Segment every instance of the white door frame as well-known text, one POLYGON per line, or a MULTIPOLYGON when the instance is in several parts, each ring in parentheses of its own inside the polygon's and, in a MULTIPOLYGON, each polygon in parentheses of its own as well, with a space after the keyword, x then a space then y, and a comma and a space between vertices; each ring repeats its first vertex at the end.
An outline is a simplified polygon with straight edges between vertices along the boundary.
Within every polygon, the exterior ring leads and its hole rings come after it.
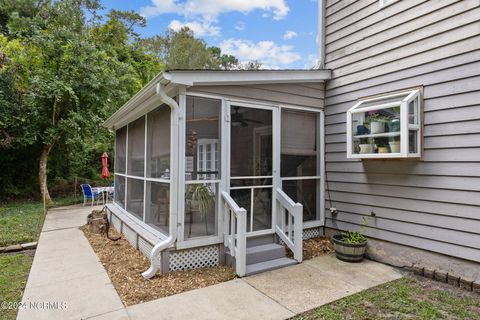
MULTIPOLYGON (((267 178, 272 179, 272 183, 273 184, 261 187, 272 188, 272 211, 271 228, 257 231, 247 231, 247 237, 269 234, 273 234, 275 232, 276 192, 276 188, 279 184, 279 143, 279 139, 278 135, 280 129, 278 120, 279 112, 279 107, 274 105, 257 104, 253 102, 241 102, 234 100, 226 100, 226 115, 225 119, 226 125, 226 158, 227 165, 226 184, 226 191, 230 194, 231 186, 231 180, 238 179, 256 179, 267 178), (231 155, 231 112, 232 106, 242 107, 256 109, 267 110, 272 112, 272 176, 252 176, 232 177, 230 173, 231 155)), ((250 218, 253 220, 253 202, 252 200, 250 210, 251 214, 250 218)), ((253 190, 255 186, 247 188, 253 190)), ((252 221, 250 226, 253 228, 252 221)))
MULTIPOLYGON (((324 225, 325 215, 325 186, 324 131, 324 112, 320 108, 271 103, 245 98, 240 99, 227 97, 222 95, 180 91, 179 96, 181 109, 184 113, 186 95, 200 97, 222 100, 221 114, 222 116, 220 138, 221 142, 220 149, 220 167, 221 175, 219 187, 219 194, 223 191, 229 192, 230 180, 230 114, 231 104, 262 109, 274 110, 272 114, 276 114, 273 119, 272 128, 274 152, 272 162, 273 181, 277 182, 272 191, 272 197, 275 196, 276 187, 281 187, 280 169, 281 109, 317 112, 320 118, 318 134, 319 148, 319 161, 318 165, 319 169, 320 181, 319 196, 320 216, 318 221, 312 221, 304 223, 304 229, 324 225), (277 134, 273 134, 273 130, 277 130, 277 134)), ((183 228, 179 228, 179 237, 176 247, 180 249, 223 243, 223 231, 224 219, 223 206, 219 200, 218 213, 218 219, 219 233, 215 236, 210 236, 192 239, 188 240, 183 238, 183 228)), ((181 123, 180 134, 180 148, 179 153, 184 154, 184 142, 181 135, 185 135, 184 123, 181 123)), ((179 222, 184 220, 183 207, 183 203, 179 209, 179 222)), ((275 211, 272 211, 272 226, 274 227, 276 222, 275 218, 276 216, 275 211)), ((274 229, 262 231, 263 234, 274 234, 274 229)), ((178 192, 184 192, 184 188, 185 180, 178 185, 182 188, 178 192)), ((186 165, 182 162, 183 157, 180 157, 181 165, 186 165)), ((258 235, 258 232, 253 234, 249 234, 246 236, 258 235)), ((277 202, 273 200, 273 205, 277 202)))

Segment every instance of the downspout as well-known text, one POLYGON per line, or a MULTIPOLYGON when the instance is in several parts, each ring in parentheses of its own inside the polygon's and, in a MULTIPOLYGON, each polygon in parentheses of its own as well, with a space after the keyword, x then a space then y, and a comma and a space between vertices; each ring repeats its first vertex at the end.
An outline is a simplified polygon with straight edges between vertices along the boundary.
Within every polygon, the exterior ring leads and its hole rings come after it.
MULTIPOLYGON (((143 279, 149 279, 155 276, 158 270, 161 269, 161 252, 171 246, 176 241, 177 235, 177 214, 176 209, 172 209, 172 201, 170 201, 169 216, 169 234, 168 238, 161 242, 160 242, 153 247, 150 257, 150 268, 146 271, 142 273, 143 279)), ((156 95, 160 97, 160 99, 170 107, 173 115, 171 138, 171 148, 177 148, 176 141, 174 141, 175 132, 178 132, 179 110, 179 106, 177 102, 166 94, 160 82, 156 86, 156 95)), ((178 181, 178 177, 175 177, 173 182, 173 175, 178 175, 178 170, 171 170, 171 188, 176 188, 176 181, 178 181)), ((176 192, 171 192, 171 194, 176 194, 176 192)))
POLYGON ((317 38, 318 44, 318 60, 317 64, 316 69, 325 69, 325 33, 326 7, 326 3, 325 5, 326 0, 318 0, 318 40, 317 38))

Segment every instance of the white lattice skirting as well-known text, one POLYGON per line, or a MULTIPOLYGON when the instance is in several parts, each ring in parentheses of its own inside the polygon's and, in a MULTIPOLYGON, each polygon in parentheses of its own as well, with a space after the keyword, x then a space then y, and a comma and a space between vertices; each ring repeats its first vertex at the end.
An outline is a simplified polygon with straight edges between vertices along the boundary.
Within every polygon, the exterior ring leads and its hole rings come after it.
POLYGON ((320 236, 320 228, 318 227, 314 228, 312 228, 303 230, 303 240, 305 240, 316 237, 320 236))
POLYGON ((169 259, 169 272, 175 271, 211 267, 218 266, 219 262, 220 246, 207 246, 205 247, 197 248, 178 251, 174 251, 170 252, 169 259))
MULTIPOLYGON (((320 228, 318 227, 314 228, 312 228, 303 230, 303 234, 302 236, 303 240, 305 240, 320 236, 320 228)), ((283 240, 279 238, 278 240, 280 245, 285 245, 284 241, 283 240)))

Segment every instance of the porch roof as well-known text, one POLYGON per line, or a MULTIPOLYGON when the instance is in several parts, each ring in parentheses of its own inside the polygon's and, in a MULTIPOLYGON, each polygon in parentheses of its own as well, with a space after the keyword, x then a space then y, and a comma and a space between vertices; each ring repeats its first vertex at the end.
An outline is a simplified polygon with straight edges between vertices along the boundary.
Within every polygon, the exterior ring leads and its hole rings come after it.
POLYGON ((194 86, 240 85, 253 84, 303 83, 315 83, 322 82, 331 78, 331 70, 327 69, 315 69, 311 70, 230 70, 226 71, 220 70, 171 70, 162 72, 154 78, 109 118, 105 121, 104 126, 111 128, 118 127, 125 124, 125 117, 129 117, 132 113, 138 114, 144 106, 151 105, 145 102, 156 98, 156 85, 159 83, 163 85, 167 93, 172 94, 180 87, 186 88, 194 86))

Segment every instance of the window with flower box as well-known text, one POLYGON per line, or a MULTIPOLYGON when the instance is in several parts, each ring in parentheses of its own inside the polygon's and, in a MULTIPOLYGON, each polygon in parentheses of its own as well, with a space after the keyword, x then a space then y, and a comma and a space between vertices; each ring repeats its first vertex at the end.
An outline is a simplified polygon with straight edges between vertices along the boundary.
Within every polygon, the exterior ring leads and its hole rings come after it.
POLYGON ((373 98, 361 100, 347 111, 347 158, 398 158, 421 157, 422 127, 421 118, 421 95, 420 90, 412 90, 403 92, 381 96, 373 98))

